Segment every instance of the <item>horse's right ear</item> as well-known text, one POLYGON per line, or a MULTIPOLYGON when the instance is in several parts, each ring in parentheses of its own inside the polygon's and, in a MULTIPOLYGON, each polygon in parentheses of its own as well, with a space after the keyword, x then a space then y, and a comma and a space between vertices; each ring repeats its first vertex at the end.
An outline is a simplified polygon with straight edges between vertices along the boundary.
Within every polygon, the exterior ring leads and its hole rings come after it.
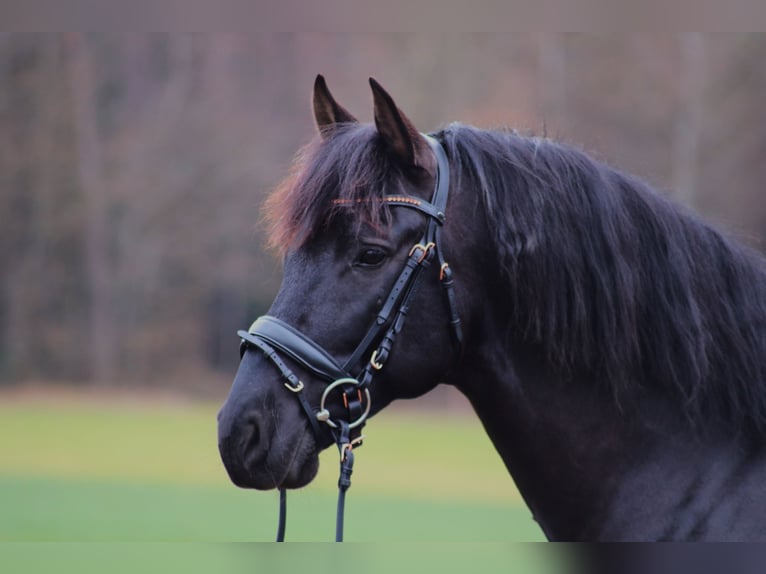
POLYGON ((340 123, 356 123, 357 119, 343 107, 337 103, 330 92, 322 75, 317 75, 314 86, 313 101, 313 105, 315 121, 320 134, 324 138, 328 136, 334 126, 340 123))

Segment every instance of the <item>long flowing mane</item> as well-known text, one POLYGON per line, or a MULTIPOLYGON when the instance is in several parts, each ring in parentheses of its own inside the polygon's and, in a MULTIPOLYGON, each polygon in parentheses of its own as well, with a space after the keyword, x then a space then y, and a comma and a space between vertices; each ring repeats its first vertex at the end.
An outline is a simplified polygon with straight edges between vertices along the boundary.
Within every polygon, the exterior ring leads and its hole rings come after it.
MULTIPOLYGON (((651 386, 676 398, 691 422, 701 426, 715 421, 758 433, 766 432, 766 264, 761 256, 730 239, 654 191, 648 184, 599 162, 573 148, 545 139, 454 124, 433 135, 444 144, 451 163, 453 190, 472 190, 480 199, 504 278, 511 309, 508 321, 508 341, 540 346, 549 362, 564 378, 585 374, 626 402, 651 386)), ((301 245, 338 215, 332 199, 363 199, 342 216, 377 225, 385 223, 391 215, 374 200, 386 193, 399 193, 400 172, 385 152, 374 127, 350 124, 339 127, 331 137, 311 143, 299 156, 291 176, 269 198, 267 209, 272 244, 284 249, 301 245)))
POLYGON ((731 240, 666 199, 643 182, 596 161, 576 149, 544 139, 454 125, 440 135, 449 153, 459 187, 479 192, 501 265, 508 281, 513 317, 509 327, 518 338, 542 345, 550 362, 563 373, 586 372, 624 398, 639 395, 643 386, 661 388, 677 398, 691 422, 699 426, 719 422, 760 433, 766 430, 766 264, 761 256, 731 240))

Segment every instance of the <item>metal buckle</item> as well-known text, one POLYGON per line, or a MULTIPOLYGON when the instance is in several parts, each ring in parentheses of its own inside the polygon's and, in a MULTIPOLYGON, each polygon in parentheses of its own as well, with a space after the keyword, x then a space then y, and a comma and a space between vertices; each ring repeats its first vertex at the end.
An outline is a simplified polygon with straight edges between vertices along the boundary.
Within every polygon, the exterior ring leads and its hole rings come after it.
POLYGON ((423 252, 419 259, 418 259, 417 263, 421 263, 428 255, 429 251, 435 247, 435 243, 429 242, 425 245, 419 243, 415 244, 411 249, 408 255, 409 258, 414 254, 417 249, 421 249, 423 252))
POLYGON ((446 262, 441 265, 440 269, 439 278, 440 281, 443 281, 445 273, 445 271, 449 268, 449 264, 446 262))
POLYGON ((344 443, 341 447, 340 457, 340 461, 344 462, 346 458, 346 454, 348 451, 352 451, 355 446, 359 446, 362 442, 366 435, 360 435, 360 436, 352 440, 348 443, 344 443))
POLYGON ((383 363, 377 362, 377 349, 375 349, 372 354, 370 360, 370 364, 374 369, 380 371, 383 367, 383 363))
POLYGON ((294 393, 297 393, 302 391, 304 387, 304 384, 299 379, 298 382, 296 386, 292 386, 289 382, 285 382, 284 385, 287 389, 294 393))

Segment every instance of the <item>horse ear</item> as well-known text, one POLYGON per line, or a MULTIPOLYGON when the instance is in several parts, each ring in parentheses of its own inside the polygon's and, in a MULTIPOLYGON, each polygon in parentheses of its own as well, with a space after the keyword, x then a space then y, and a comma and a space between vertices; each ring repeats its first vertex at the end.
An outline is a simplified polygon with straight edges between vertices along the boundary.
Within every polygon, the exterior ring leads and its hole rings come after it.
POLYGON ((374 105, 374 116, 377 129, 391 151, 407 166, 418 166, 430 170, 433 163, 433 155, 427 142, 412 123, 396 105, 391 97, 373 77, 369 79, 373 95, 374 105))
POLYGON ((356 123, 357 119, 336 101, 330 92, 322 75, 317 75, 314 86, 313 99, 313 105, 315 120, 318 129, 323 138, 327 136, 335 125, 341 123, 356 123))

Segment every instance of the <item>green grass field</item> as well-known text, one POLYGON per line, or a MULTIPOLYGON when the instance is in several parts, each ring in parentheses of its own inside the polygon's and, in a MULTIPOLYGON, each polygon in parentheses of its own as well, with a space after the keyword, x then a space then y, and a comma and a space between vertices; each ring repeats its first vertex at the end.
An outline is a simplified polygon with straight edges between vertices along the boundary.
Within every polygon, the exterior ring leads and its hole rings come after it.
MULTIPOLYGON (((0 536, 7 556, 15 542, 191 542, 272 541, 276 522, 277 494, 239 490, 229 483, 217 455, 215 405, 173 401, 93 400, 83 396, 58 400, 36 398, 0 400, 0 536)), ((369 422, 365 446, 358 451, 352 486, 347 499, 347 540, 352 541, 426 542, 431 541, 535 541, 543 538, 476 418, 398 413, 394 407, 369 422)), ((336 452, 324 452, 319 477, 312 485, 288 496, 287 539, 298 541, 331 541, 334 529, 336 452)))

